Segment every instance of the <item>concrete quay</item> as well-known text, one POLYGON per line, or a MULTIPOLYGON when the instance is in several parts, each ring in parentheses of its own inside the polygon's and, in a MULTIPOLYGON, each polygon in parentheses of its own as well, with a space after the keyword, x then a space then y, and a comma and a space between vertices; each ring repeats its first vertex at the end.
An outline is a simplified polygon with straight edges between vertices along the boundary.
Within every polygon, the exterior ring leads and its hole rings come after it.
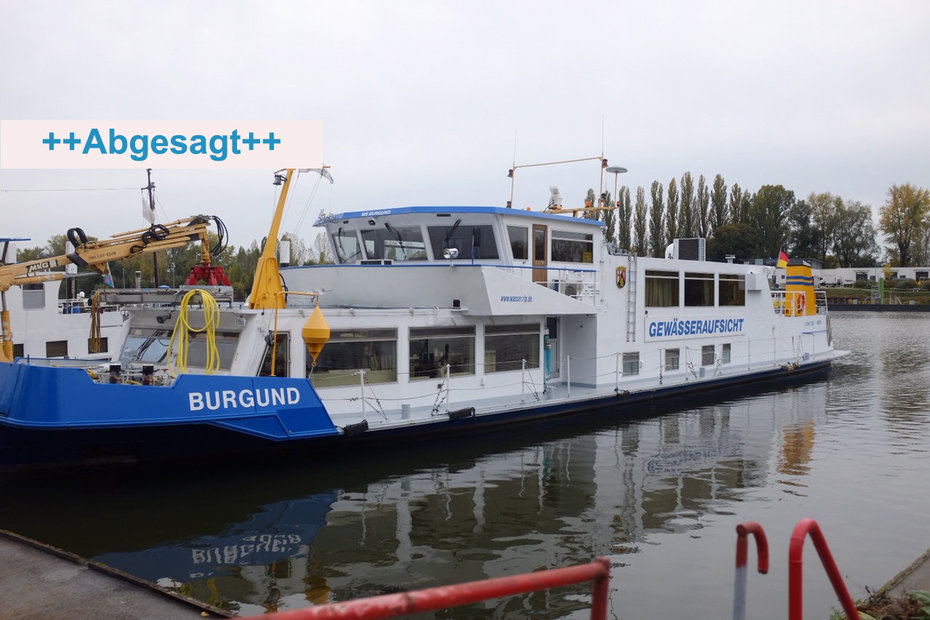
POLYGON ((122 572, 4 530, 0 530, 0 614, 4 619, 19 620, 103 618, 125 620, 145 619, 228 618, 233 616, 224 611, 165 590, 122 572))

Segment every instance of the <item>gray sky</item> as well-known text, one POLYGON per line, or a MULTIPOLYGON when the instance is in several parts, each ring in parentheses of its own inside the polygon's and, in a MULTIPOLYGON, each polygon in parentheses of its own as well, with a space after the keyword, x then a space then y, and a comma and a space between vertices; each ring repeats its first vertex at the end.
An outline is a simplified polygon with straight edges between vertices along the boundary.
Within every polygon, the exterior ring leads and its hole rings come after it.
MULTIPOLYGON (((317 233, 310 225, 318 213, 418 204, 504 205, 511 192, 506 170, 512 165, 601 155, 631 171, 620 179, 634 190, 690 172, 756 191, 762 184, 782 184, 802 199, 812 192, 829 192, 879 208, 892 184, 909 183, 930 188, 930 1, 645 2, 361 1, 319 2, 59 2, 0 0, 0 119, 315 119, 323 122, 323 152, 336 184, 319 186, 299 234, 309 242, 317 233)), ((0 171, 1 236, 29 236, 38 245, 76 225, 91 235, 104 236, 142 226, 140 191, 66 192, 9 191, 60 188, 141 188, 145 183, 145 171, 0 171)), ((206 213, 223 217, 237 246, 265 236, 272 206, 271 171, 154 170, 161 219, 206 213)), ((567 205, 581 202, 589 186, 598 189, 598 164, 590 163, 517 171, 515 207, 545 208, 551 185, 558 185, 567 205)), ((291 232, 317 181, 303 178, 284 228, 291 232)))

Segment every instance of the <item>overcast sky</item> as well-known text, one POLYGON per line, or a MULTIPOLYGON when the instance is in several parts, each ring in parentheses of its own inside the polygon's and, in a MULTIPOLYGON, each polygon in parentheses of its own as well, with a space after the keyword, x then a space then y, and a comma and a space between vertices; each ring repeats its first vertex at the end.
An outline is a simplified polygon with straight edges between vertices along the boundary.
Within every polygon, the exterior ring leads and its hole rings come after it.
MULTIPOLYGON (((31 2, 0 0, 0 119, 315 119, 323 122, 323 152, 336 184, 319 186, 300 230, 293 230, 317 180, 305 177, 284 227, 310 241, 317 233, 310 225, 321 210, 334 212, 415 204, 504 205, 511 191, 506 171, 513 165, 603 155, 630 170, 619 181, 634 190, 690 172, 755 191, 763 184, 782 184, 802 199, 812 192, 829 192, 879 208, 893 183, 930 187, 930 1, 634 2, 379 1, 297 2, 31 2)), ((139 188, 145 185, 145 171, 0 171, 1 236, 29 236, 37 245, 75 225, 99 237, 142 226, 139 189, 69 192, 19 191, 88 188, 139 188)), ((160 219, 175 219, 200 212, 224 218, 236 246, 265 236, 272 207, 271 171, 154 170, 160 219)), ((598 189, 599 165, 592 162, 517 171, 515 207, 545 208, 551 184, 559 187, 567 205, 581 203, 588 188, 598 189)))

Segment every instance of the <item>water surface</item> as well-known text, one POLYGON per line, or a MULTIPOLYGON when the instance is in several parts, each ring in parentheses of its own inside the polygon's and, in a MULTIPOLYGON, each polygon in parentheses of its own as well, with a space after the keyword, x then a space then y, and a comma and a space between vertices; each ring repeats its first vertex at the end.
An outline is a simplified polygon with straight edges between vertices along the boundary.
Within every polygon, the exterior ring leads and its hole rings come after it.
MULTIPOLYGON (((231 463, 207 470, 1 483, 0 526, 100 561, 243 615, 588 562, 602 554, 612 562, 610 615, 616 618, 722 618, 731 615, 736 524, 753 519, 765 526, 772 556, 769 575, 750 574, 748 618, 787 616, 787 555, 791 530, 801 517, 817 519, 855 598, 883 584, 930 546, 930 530, 922 523, 930 505, 922 480, 930 447, 927 430, 930 413, 930 318, 919 314, 835 313, 832 320, 836 345, 853 353, 839 361, 828 379, 751 394, 728 395, 641 411, 632 420, 626 410, 535 426, 518 426, 454 443, 447 442, 303 464, 245 470, 231 463)), ((589 588, 581 585, 439 613, 438 617, 464 618, 587 617, 589 588)), ((805 546, 805 614, 825 619, 836 600, 810 541, 805 546)))

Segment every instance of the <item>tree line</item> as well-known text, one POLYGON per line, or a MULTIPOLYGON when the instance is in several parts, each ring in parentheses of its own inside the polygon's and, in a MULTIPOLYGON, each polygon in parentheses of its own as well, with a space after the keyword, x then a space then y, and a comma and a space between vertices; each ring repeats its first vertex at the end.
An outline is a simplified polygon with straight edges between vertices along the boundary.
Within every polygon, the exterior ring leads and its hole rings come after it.
MULTIPOLYGON (((644 187, 636 187, 635 199, 627 186, 620 187, 616 201, 607 191, 598 198, 590 188, 585 199, 588 204, 613 205, 617 208, 590 212, 586 217, 603 220, 605 239, 640 256, 663 256, 667 245, 675 238, 706 237, 708 260, 723 261, 728 254, 740 259, 776 258, 782 250, 792 257, 821 259, 825 267, 876 267, 882 258, 891 266, 930 265, 930 191, 908 184, 891 186, 886 204, 880 208, 878 229, 890 245, 880 249, 870 206, 827 193, 813 193, 801 200, 781 185, 764 185, 754 193, 734 183, 728 187, 722 175, 717 174, 710 184, 701 174, 696 182, 689 171, 665 184, 654 180, 647 195, 644 187)), ((155 287, 155 259, 158 265, 159 285, 177 286, 184 283, 192 266, 200 263, 200 250, 194 243, 188 246, 114 262, 109 266, 116 288, 131 288, 137 286, 137 272, 142 287, 155 287)), ((237 301, 247 298, 264 242, 253 241, 248 247, 227 246, 213 260, 213 264, 223 266, 232 284, 237 301)), ((281 237, 290 242, 290 265, 332 263, 331 250, 323 232, 310 245, 291 233, 281 237)), ((23 261, 66 254, 66 235, 54 235, 46 245, 19 250, 16 260, 23 261)), ((78 277, 74 294, 79 290, 88 295, 102 285, 100 277, 78 277)))
MULTIPOLYGON (((777 258, 782 250, 792 257, 820 259, 827 268, 876 266, 882 257, 870 206, 828 193, 812 193, 805 199, 798 200, 793 192, 780 185, 764 185, 755 192, 742 188, 736 183, 728 187, 723 176, 718 173, 710 184, 702 174, 695 180, 689 171, 679 178, 672 178, 667 185, 653 180, 647 197, 645 187, 636 187, 635 199, 627 186, 619 188, 616 202, 608 191, 600 196, 600 205, 615 205, 616 209, 589 212, 588 217, 604 220, 605 239, 640 256, 663 257, 666 246, 676 238, 702 237, 707 238, 707 259, 721 261, 732 254, 739 260, 755 258, 777 258)), ((907 184, 891 186, 886 204, 881 207, 878 228, 891 246, 884 248, 886 261, 894 266, 930 265, 930 191, 907 184)), ((595 204, 595 192, 589 188, 586 199, 587 204, 595 204)))

